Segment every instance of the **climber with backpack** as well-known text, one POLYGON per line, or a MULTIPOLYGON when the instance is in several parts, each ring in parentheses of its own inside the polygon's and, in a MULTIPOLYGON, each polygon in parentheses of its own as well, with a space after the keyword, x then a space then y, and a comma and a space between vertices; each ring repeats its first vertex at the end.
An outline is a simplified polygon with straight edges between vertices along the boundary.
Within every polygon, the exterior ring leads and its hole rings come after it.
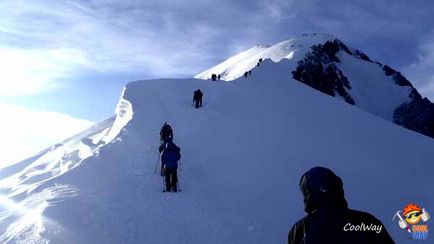
POLYGON ((195 108, 203 107, 202 106, 202 100, 203 94, 201 90, 199 89, 195 91, 194 90, 193 101, 194 105, 195 103, 195 108))
POLYGON ((177 192, 178 190, 178 175, 177 177, 178 162, 181 158, 180 149, 176 144, 171 141, 164 144, 161 156, 161 163, 165 178, 165 188, 164 192, 172 192, 170 191, 177 192))
POLYGON ((166 121, 162 127, 160 131, 160 141, 164 143, 168 142, 173 140, 173 132, 171 127, 166 121))
POLYGON ((304 209, 308 216, 306 216, 294 224, 288 234, 288 244, 311 244, 322 243, 345 244, 349 243, 354 244, 363 244, 367 243, 378 244, 393 244, 393 240, 380 220, 368 213, 350 209, 344 195, 343 180, 328 168, 320 167, 313 167, 302 175, 299 184, 300 190, 303 196, 304 209), (355 228, 366 225, 371 227, 358 231, 355 228))

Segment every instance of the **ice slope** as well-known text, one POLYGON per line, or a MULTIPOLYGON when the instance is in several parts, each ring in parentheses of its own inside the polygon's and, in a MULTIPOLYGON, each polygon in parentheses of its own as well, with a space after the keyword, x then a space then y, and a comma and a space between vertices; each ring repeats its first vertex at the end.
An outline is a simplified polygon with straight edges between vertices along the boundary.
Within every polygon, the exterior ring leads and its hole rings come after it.
POLYGON ((299 38, 294 38, 286 40, 270 46, 262 44, 259 44, 247 50, 235 55, 220 63, 198 74, 193 78, 202 79, 211 79, 211 74, 220 74, 222 80, 230 81, 240 77, 247 71, 251 70, 255 67, 260 59, 270 59, 276 62, 286 59, 290 60, 292 59, 297 60, 304 56, 305 53, 309 50, 311 46, 330 40, 335 40, 334 36, 327 34, 320 34, 314 33, 312 34, 305 34, 299 38))
MULTIPOLYGON (((53 177, 45 174, 28 182, 18 180, 12 188, 2 188, 1 212, 2 220, 1 224, 2 242, 17 243, 150 243, 285 243, 288 230, 295 221, 304 215, 301 196, 297 184, 302 173, 316 165, 329 167, 342 177, 350 207, 370 212, 382 220, 397 243, 412 243, 407 233, 392 221, 393 214, 409 202, 416 202, 429 210, 434 204, 432 173, 433 140, 407 130, 311 89, 299 82, 287 78, 289 61, 283 60, 278 64, 268 60, 255 69, 252 76, 229 82, 219 81, 215 82, 193 79, 164 79, 132 82, 128 84, 121 101, 130 105, 122 114, 133 115, 128 123, 113 140, 85 159, 71 158, 72 163, 80 162, 78 166, 53 177), (163 121, 168 121, 174 129, 175 142, 181 147, 182 158, 179 173, 182 193, 162 193, 162 178, 154 173, 158 157, 159 131, 163 121), (192 107, 192 92, 198 87, 204 91, 204 107, 197 110, 192 107), (26 191, 14 195, 15 190, 25 187, 26 191)), ((16 174, 26 178, 28 170, 18 169, 5 175, 0 171, 4 181, 16 174)), ((44 167, 47 173, 56 172, 61 166, 59 159, 53 158, 44 165, 55 164, 51 169, 44 167)), ((44 154, 20 165, 31 169, 44 154)), ((76 138, 89 138, 85 135, 76 138)))

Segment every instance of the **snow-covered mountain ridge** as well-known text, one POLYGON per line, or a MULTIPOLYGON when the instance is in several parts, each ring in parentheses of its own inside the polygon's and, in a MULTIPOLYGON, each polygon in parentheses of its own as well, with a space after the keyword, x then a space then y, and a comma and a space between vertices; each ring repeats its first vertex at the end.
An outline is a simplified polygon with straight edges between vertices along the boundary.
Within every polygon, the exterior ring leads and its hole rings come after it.
POLYGON ((288 66, 288 79, 295 79, 320 91, 331 96, 342 98, 346 102, 359 107, 380 117, 407 128, 434 138, 434 105, 427 98, 423 98, 420 94, 404 76, 390 67, 373 61, 361 51, 347 47, 343 42, 330 35, 324 34, 311 34, 287 40, 271 46, 256 46, 246 51, 234 56, 194 77, 202 79, 210 79, 212 74, 221 75, 221 79, 229 81, 242 76, 249 71, 253 71, 260 64, 260 60, 270 59, 276 62, 286 59, 292 61, 288 66))
POLYGON ((131 82, 126 86, 116 110, 116 115, 86 131, 13 166, 0 170, 0 243, 7 243, 199 243, 285 243, 289 227, 304 214, 302 196, 298 187, 300 176, 311 167, 319 165, 331 168, 343 179, 346 197, 350 207, 372 213, 380 219, 397 243, 413 243, 406 233, 392 219, 393 214, 405 204, 411 201, 427 207, 434 205, 434 196, 429 194, 434 186, 431 178, 434 141, 429 138, 386 121, 317 91, 293 79, 287 79, 298 64, 284 58, 276 63, 272 60, 264 60, 247 79, 240 77, 231 82, 194 79, 162 79, 131 82), (181 193, 162 193, 163 181, 158 172, 159 130, 166 120, 174 129, 174 141, 181 149, 182 157, 179 170, 181 193), (204 92, 204 106, 196 110, 192 105, 193 91, 199 88, 204 92))

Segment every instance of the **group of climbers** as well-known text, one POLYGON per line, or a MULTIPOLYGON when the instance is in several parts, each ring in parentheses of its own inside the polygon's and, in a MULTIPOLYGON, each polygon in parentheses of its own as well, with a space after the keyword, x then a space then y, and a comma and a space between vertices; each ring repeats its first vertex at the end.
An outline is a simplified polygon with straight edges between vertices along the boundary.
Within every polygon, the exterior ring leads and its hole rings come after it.
POLYGON ((211 76, 211 78, 213 81, 220 80, 221 79, 221 75, 219 74, 217 75, 213 73, 211 76))
MULTIPOLYGON (((171 192, 169 191, 177 192, 179 189, 179 184, 177 172, 179 160, 181 159, 180 149, 173 141, 173 130, 171 126, 166 121, 163 125, 160 131, 160 145, 159 149, 161 161, 161 165, 160 174, 165 177, 165 191, 171 192)), ((202 99, 203 95, 202 90, 198 89, 193 93, 193 101, 195 108, 202 107, 202 99)))
MULTIPOLYGON (((354 210, 348 208, 348 204, 344 196, 343 182, 336 174, 329 169, 321 167, 314 167, 301 176, 299 186, 304 198, 305 211, 307 216, 295 223, 288 234, 288 244, 343 243, 394 243, 394 242, 380 221, 373 216, 367 213, 354 210), (376 226, 380 226, 379 232, 367 231, 346 231, 344 227, 348 224, 356 225, 363 224, 376 226)), ((165 192, 175 192, 180 191, 177 171, 179 162, 181 158, 181 150, 173 141, 173 131, 171 126, 166 121, 160 131, 160 140, 161 144, 159 148, 161 159, 161 176, 165 176, 165 192)), ((203 92, 199 89, 194 91, 193 100, 195 108, 202 107, 203 92)), ((245 73, 245 77, 251 73, 251 71, 245 73)))
MULTIPOLYGON (((315 167, 304 173, 300 180, 299 186, 304 198, 305 211, 308 215, 294 224, 288 235, 288 244, 299 244, 306 243, 310 244, 321 243, 335 243, 339 244, 348 243, 384 243, 388 244, 394 242, 381 222, 373 216, 367 213, 355 210, 349 209, 348 204, 344 196, 343 182, 336 174, 329 169, 321 167, 315 167), (345 226, 349 224, 354 225, 366 224, 367 225, 378 226, 377 231, 346 231, 345 226)), ((178 162, 181 158, 180 149, 173 141, 173 131, 170 125, 165 122, 160 132, 160 138, 162 143, 159 149, 162 163, 161 174, 165 176, 165 191, 178 192, 178 178, 177 174, 178 162)))
POLYGON ((247 70, 244 74, 245 79, 246 78, 252 74, 252 72, 250 69, 248 72, 247 70))

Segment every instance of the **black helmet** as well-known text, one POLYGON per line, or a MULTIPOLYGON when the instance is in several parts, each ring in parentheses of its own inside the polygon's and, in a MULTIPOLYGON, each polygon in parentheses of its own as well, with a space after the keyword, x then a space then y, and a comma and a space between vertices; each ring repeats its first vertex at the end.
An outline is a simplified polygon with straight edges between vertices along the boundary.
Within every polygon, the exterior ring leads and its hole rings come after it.
POLYGON ((299 185, 304 197, 305 209, 306 213, 310 213, 322 207, 336 207, 338 208, 347 207, 347 203, 344 197, 344 193, 343 184, 341 178, 337 176, 334 172, 329 169, 322 167, 314 167, 309 170, 301 177, 299 185))

